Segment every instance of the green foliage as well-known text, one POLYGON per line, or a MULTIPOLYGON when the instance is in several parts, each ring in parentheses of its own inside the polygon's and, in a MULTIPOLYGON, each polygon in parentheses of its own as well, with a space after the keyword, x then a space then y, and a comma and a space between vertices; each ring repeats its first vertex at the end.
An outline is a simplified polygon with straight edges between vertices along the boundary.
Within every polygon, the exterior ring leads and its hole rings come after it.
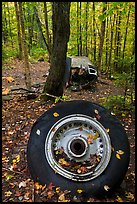
POLYGON ((60 101, 67 101, 71 98, 68 96, 64 95, 62 96, 56 97, 55 99, 55 103, 58 103, 60 101))
POLYGON ((121 114, 125 112, 134 111, 135 108, 133 104, 132 105, 131 97, 129 96, 126 97, 126 101, 124 97, 125 96, 119 95, 113 95, 115 96, 103 97, 105 98, 100 98, 101 102, 101 106, 102 105, 107 108, 111 111, 116 114, 121 114))
POLYGON ((45 59, 49 58, 48 57, 48 53, 47 50, 43 49, 44 48, 32 47, 30 54, 30 57, 35 59, 36 60, 37 60, 42 57, 45 59))

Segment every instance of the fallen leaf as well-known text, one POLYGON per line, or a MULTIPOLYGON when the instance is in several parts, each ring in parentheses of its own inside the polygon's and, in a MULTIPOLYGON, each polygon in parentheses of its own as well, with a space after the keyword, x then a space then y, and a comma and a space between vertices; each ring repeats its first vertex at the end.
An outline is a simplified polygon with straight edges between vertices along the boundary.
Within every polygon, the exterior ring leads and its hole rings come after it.
POLYGON ((121 150, 117 150, 119 151, 115 151, 120 155, 124 154, 125 153, 121 150))
POLYGON ((64 158, 60 158, 58 162, 63 166, 67 166, 65 167, 70 166, 70 163, 66 161, 65 160, 64 158))
POLYGON ((54 194, 54 192, 52 191, 48 191, 47 194, 48 198, 50 199, 54 194))
POLYGON ((56 193, 59 193, 61 191, 60 188, 61 187, 56 187, 56 193))
POLYGON ((95 140, 99 137, 99 133, 97 131, 93 137, 93 140, 95 140))
POLYGON ((14 78, 9 76, 10 77, 3 77, 1 78, 8 80, 6 81, 10 83, 14 81, 14 78))
POLYGON ((108 127, 106 130, 107 133, 111 131, 110 130, 108 127))
POLYGON ((53 114, 54 117, 58 117, 60 115, 56 112, 54 113, 53 114))
POLYGON ((83 191, 82 189, 77 189, 77 193, 81 194, 83 191))
POLYGON ((134 194, 133 194, 130 192, 126 195, 127 199, 132 200, 134 200, 134 194))
POLYGON ((123 202, 122 198, 121 197, 117 195, 116 201, 117 200, 119 202, 123 202))
POLYGON ((95 109, 94 112, 97 114, 99 114, 98 110, 95 109))
POLYGON ((51 192, 55 186, 54 186, 52 182, 48 185, 48 188, 51 192))
POLYGON ((96 117, 99 121, 101 117, 99 114, 98 115, 97 113, 96 117))
POLYGON ((58 200, 60 201, 64 201, 65 199, 65 194, 63 193, 59 196, 58 200))
POLYGON ((24 187, 26 187, 26 182, 23 181, 19 183, 19 188, 24 187))
POLYGON ((13 176, 14 175, 6 175, 6 179, 7 181, 11 179, 13 176))
POLYGON ((19 197, 21 194, 19 191, 16 191, 15 196, 19 197))
POLYGON ((105 185, 104 188, 107 192, 110 188, 108 185, 105 185))
POLYGON ((6 191, 5 193, 5 197, 8 197, 12 195, 12 192, 10 191, 6 191))
POLYGON ((121 158, 119 154, 116 154, 116 156, 118 159, 122 159, 121 158))
POLYGON ((6 95, 9 94, 10 90, 11 89, 7 88, 3 91, 2 90, 2 95, 6 95))

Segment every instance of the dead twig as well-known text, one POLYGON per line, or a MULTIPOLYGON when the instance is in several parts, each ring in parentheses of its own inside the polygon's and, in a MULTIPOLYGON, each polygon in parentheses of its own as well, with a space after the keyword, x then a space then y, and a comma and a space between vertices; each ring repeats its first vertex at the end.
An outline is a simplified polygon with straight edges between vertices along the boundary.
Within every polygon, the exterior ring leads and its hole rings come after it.
POLYGON ((14 173, 23 174, 22 172, 11 170, 4 167, 2 167, 3 170, 10 171, 14 173))

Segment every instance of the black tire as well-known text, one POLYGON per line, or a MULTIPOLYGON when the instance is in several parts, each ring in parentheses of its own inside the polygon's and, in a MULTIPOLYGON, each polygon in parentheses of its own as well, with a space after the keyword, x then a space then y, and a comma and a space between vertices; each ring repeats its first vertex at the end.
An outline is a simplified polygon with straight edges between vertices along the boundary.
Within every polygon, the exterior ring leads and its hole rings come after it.
POLYGON ((94 195, 95 196, 101 196, 114 191, 116 187, 120 185, 124 178, 128 168, 130 157, 130 151, 128 139, 124 129, 119 120, 106 109, 98 104, 87 101, 79 100, 73 101, 65 102, 58 104, 47 111, 39 118, 33 126, 31 132, 29 142, 28 141, 27 154, 28 166, 33 179, 38 182, 42 184, 47 184, 47 185, 51 182, 56 186, 60 186, 62 190, 70 190, 72 195, 76 195, 78 190, 82 190, 85 195, 88 196, 94 195), (69 116, 75 114, 81 114, 92 118, 96 118, 96 121, 100 123, 106 130, 110 130, 108 134, 110 139, 112 149, 111 150, 111 156, 109 161, 103 172, 96 177, 92 179, 82 180, 78 181, 67 178, 55 171, 55 169, 50 166, 45 153, 45 141, 50 130, 52 126, 64 117, 69 116))

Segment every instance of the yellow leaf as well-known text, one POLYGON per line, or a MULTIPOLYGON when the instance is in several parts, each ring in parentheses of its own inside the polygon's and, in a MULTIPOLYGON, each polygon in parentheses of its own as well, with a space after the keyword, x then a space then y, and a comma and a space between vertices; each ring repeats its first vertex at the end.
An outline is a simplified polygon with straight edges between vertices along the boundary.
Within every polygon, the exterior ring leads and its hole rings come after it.
POLYGON ((59 196, 58 200, 59 198, 59 201, 64 201, 65 199, 65 194, 63 193, 59 196))
POLYGON ((2 92, 2 95, 6 95, 9 94, 10 90, 11 89, 7 88, 2 92))
POLYGON ((107 192, 110 188, 108 185, 105 185, 104 188, 107 192))
POLYGON ((118 159, 122 159, 121 158, 119 154, 116 154, 116 156, 118 159))
POLYGON ((14 164, 18 163, 17 162, 16 159, 13 159, 12 162, 14 164))
POLYGON ((111 149, 114 153, 114 147, 111 146, 111 149))
POLYGON ((5 197, 8 197, 12 195, 12 192, 11 191, 7 191, 6 193, 5 191, 5 197))
POLYGON ((56 192, 59 193, 60 191, 60 187, 56 187, 56 192))
POLYGON ((93 137, 93 140, 95 140, 99 137, 99 133, 97 131, 93 137))
POLYGON ((133 194, 129 192, 127 196, 126 196, 129 200, 133 200, 134 199, 134 195, 133 194))
POLYGON ((116 152, 121 155, 125 153, 121 150, 119 150, 117 151, 116 152))
POLYGON ((109 128, 106 129, 107 133, 111 130, 109 128))
POLYGON ((20 155, 17 155, 16 157, 16 161, 19 162, 20 160, 20 155))
POLYGON ((122 198, 119 196, 118 195, 116 200, 119 202, 123 202, 122 198))
POLYGON ((79 193, 79 194, 83 192, 83 190, 81 189, 77 189, 77 193, 79 193))
POLYGON ((60 115, 56 112, 52 115, 54 115, 54 117, 58 117, 60 115))

